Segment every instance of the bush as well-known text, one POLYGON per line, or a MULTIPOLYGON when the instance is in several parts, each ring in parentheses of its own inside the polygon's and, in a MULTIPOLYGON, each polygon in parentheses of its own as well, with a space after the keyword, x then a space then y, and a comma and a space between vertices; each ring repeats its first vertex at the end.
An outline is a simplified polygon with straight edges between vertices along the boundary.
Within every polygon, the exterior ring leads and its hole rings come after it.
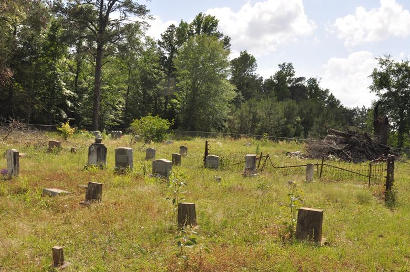
POLYGON ((131 129, 134 134, 138 134, 143 138, 145 142, 151 142, 149 141, 159 142, 163 141, 166 137, 171 124, 168 120, 155 116, 148 115, 139 119, 134 120, 131 125, 131 129))
POLYGON ((75 130, 75 128, 70 127, 68 120, 67 122, 62 124, 61 126, 56 129, 61 132, 65 140, 67 140, 68 137, 74 134, 75 130))

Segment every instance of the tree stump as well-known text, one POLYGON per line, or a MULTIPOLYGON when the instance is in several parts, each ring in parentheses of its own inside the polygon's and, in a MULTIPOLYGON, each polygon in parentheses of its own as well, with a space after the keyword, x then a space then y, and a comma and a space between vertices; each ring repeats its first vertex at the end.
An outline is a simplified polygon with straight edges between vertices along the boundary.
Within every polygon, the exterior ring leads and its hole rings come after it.
POLYGON ((196 219, 196 215, 195 204, 193 203, 179 203, 178 206, 178 226, 180 227, 184 227, 188 225, 192 226, 196 226, 197 224, 196 219))
POLYGON ((317 209, 305 208, 301 207, 303 208, 298 209, 298 213, 296 231, 296 239, 301 240, 312 240, 315 242, 320 244, 322 240, 322 232, 323 214, 323 210, 317 209))
POLYGON ((53 266, 55 267, 59 267, 64 265, 64 260, 63 247, 58 246, 54 246, 52 249, 53 261, 53 266))
POLYGON ((88 202, 101 201, 102 197, 102 188, 103 184, 101 183, 89 182, 87 188, 85 201, 88 202))

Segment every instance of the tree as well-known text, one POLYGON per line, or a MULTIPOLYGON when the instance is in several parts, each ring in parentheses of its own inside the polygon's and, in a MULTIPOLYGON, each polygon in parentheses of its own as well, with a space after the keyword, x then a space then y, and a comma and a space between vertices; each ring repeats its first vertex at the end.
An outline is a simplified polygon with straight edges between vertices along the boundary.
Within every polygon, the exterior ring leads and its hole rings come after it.
POLYGON ((402 148, 404 143, 405 135, 409 133, 409 126, 410 118, 409 114, 410 104, 410 65, 409 60, 395 61, 389 56, 386 57, 378 58, 378 67, 373 70, 371 77, 373 81, 370 87, 371 90, 376 93, 379 98, 381 108, 386 112, 397 132, 398 137, 397 142, 397 147, 402 148))
POLYGON ((94 1, 86 0, 73 0, 63 1, 61 0, 55 4, 57 12, 66 19, 70 26, 77 28, 85 28, 89 31, 86 37, 95 43, 94 53, 95 61, 94 81, 93 102, 93 126, 95 130, 100 129, 100 119, 101 89, 102 69, 104 56, 107 46, 120 40, 126 25, 130 24, 130 16, 134 15, 142 17, 146 15, 148 11, 145 6, 134 0, 98 0, 94 1))
POLYGON ((224 128, 229 108, 229 103, 234 96, 234 88, 227 79, 228 73, 229 63, 228 59, 229 51, 223 48, 223 42, 219 41, 216 37, 205 35, 197 35, 189 39, 181 48, 175 61, 176 70, 178 83, 177 84, 178 89, 177 98, 181 106, 180 117, 184 128, 191 130, 220 130, 224 128))
POLYGON ((237 95, 234 102, 237 107, 244 101, 246 101, 256 96, 261 93, 263 79, 255 73, 257 66, 256 60, 254 56, 250 54, 246 51, 242 51, 239 57, 232 60, 231 65, 232 76, 230 80, 231 83, 236 86, 237 95))

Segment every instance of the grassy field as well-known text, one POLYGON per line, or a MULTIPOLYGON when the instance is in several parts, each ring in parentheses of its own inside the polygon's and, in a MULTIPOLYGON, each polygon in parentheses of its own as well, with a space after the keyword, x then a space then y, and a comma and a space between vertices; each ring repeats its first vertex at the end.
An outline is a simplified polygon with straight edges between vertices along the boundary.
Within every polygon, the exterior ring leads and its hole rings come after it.
MULTIPOLYGON (((170 199, 175 197, 175 186, 169 186, 167 182, 149 176, 152 164, 144 161, 146 145, 142 143, 131 144, 127 135, 119 140, 104 139, 108 150, 108 164, 105 170, 83 170, 87 160, 87 149, 94 139, 89 136, 76 136, 62 143, 64 148, 59 154, 46 153, 48 139, 58 139, 57 135, 28 134, 11 136, 0 144, 0 154, 13 147, 26 155, 20 159, 20 176, 12 180, 0 182, 0 271, 53 271, 51 249, 55 245, 64 246, 65 260, 71 263, 64 271, 410 271, 410 164, 403 162, 396 162, 395 185, 397 192, 397 205, 392 209, 387 208, 380 196, 382 185, 366 186, 366 182, 347 178, 336 181, 327 179, 305 184, 303 169, 276 170, 269 167, 257 177, 246 178, 241 175, 244 164, 232 165, 244 160, 244 154, 259 152, 270 155, 275 165, 304 164, 305 160, 285 157, 285 151, 303 150, 303 144, 282 142, 276 143, 252 140, 210 139, 210 153, 222 156, 225 163, 224 168, 216 171, 203 168, 204 139, 196 139, 148 145, 157 149, 157 158, 171 159, 171 154, 179 151, 180 144, 188 146, 188 156, 182 158, 182 166, 174 168, 176 177, 186 182, 177 195, 184 201, 196 203, 198 227, 183 233, 177 229, 175 207, 170 199), (328 240, 325 246, 290 240, 287 227, 291 219, 289 204, 290 180, 295 181, 305 207, 324 209, 323 235, 328 240), (134 171, 126 175, 115 175, 114 170, 114 148, 127 145, 134 149, 134 171), (88 207, 78 204, 85 198, 85 190, 78 185, 86 185, 90 180, 103 183, 103 200, 88 207), (42 188, 53 187, 68 190, 73 194, 53 198, 41 196, 42 188), (196 242, 193 246, 179 246, 177 244, 194 238, 196 242), (69 152, 73 145, 79 150, 75 155, 69 152), (220 184, 214 177, 221 176, 220 184)), ((6 168, 6 160, 1 158, 0 168, 6 168)))

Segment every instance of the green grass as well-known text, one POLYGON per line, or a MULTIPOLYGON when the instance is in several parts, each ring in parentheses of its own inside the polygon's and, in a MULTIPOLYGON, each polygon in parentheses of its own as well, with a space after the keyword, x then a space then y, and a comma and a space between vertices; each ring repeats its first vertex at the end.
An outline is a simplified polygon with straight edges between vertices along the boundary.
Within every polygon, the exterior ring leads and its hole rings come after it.
MULTIPOLYGON (((285 151, 303 150, 303 144, 282 142, 276 143, 245 139, 210 139, 210 153, 222 156, 226 162, 223 169, 216 171, 203 168, 204 139, 196 139, 149 145, 157 149, 157 158, 171 159, 171 154, 179 151, 179 145, 188 145, 188 156, 182 158, 182 166, 177 168, 186 178, 187 185, 183 188, 185 201, 196 203, 198 225, 196 231, 197 245, 184 249, 183 257, 179 253, 175 209, 168 197, 172 195, 172 190, 165 182, 149 176, 151 164, 144 161, 146 144, 138 143, 131 145, 128 136, 118 140, 104 139, 108 149, 108 166, 106 170, 83 170, 87 157, 87 149, 94 139, 84 136, 76 136, 62 143, 64 148, 59 154, 46 153, 46 142, 57 135, 29 134, 10 137, 6 142, 0 142, 0 155, 8 148, 16 148, 27 156, 20 158, 21 176, 10 181, 0 181, 0 271, 53 271, 51 249, 55 245, 63 246, 66 260, 72 264, 64 271, 408 271, 410 266, 410 168, 408 163, 396 163, 395 184, 398 194, 395 209, 388 209, 381 198, 382 184, 368 188, 366 181, 353 179, 349 176, 338 176, 337 181, 327 178, 320 181, 315 172, 315 183, 304 184, 304 169, 273 170, 269 165, 264 172, 256 177, 246 178, 241 175, 244 164, 231 165, 244 160, 244 155, 258 151, 271 155, 274 165, 317 163, 317 161, 285 157, 285 151), (289 180, 294 180, 303 195, 303 206, 324 209, 323 234, 328 244, 321 247, 308 243, 284 240, 285 225, 290 219, 288 204, 289 180), (131 146, 134 150, 134 171, 126 175, 114 175, 114 149, 120 146, 131 146), (85 197, 84 189, 78 186, 93 181, 103 183, 103 201, 86 207, 79 204, 85 197), (52 198, 40 196, 44 187, 55 187, 71 191, 70 195, 52 198), (79 151, 72 155, 69 150, 75 145, 79 151), (215 175, 222 178, 221 184, 215 181, 215 175)), ((1 159, 0 168, 6 168, 6 160, 1 159)))

